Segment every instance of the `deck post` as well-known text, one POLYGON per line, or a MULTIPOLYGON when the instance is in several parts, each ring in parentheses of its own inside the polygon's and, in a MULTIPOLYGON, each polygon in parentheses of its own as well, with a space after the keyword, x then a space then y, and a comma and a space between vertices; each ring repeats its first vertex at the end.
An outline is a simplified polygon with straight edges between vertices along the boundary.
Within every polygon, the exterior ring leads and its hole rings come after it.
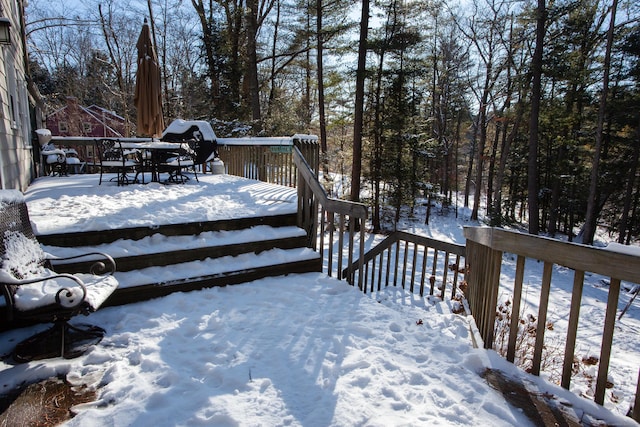
MULTIPOLYGON (((493 345, 496 310, 502 259, 502 251, 493 249, 489 246, 470 240, 467 236, 466 256, 468 267, 467 289, 465 293, 471 310, 484 343, 484 348, 490 349, 493 345)), ((491 240, 491 230, 487 229, 488 234, 487 238, 491 240)))

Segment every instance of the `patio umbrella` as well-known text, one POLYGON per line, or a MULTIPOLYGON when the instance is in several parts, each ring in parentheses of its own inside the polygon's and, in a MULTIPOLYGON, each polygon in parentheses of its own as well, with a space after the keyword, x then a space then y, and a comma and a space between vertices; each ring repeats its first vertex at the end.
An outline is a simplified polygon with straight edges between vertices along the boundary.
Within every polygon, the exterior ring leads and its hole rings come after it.
POLYGON ((160 137, 164 128, 164 123, 162 109, 160 71, 156 53, 151 38, 150 30, 146 17, 141 32, 136 45, 138 51, 136 81, 134 100, 137 110, 137 134, 141 136, 145 136, 160 137))

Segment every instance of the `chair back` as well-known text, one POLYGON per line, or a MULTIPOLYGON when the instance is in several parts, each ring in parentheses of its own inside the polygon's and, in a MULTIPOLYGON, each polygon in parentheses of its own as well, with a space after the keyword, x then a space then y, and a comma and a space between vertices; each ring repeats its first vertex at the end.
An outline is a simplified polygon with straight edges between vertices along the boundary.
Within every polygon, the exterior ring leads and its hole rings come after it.
POLYGON ((196 155, 192 156, 195 164, 200 164, 205 163, 213 153, 217 158, 217 140, 214 132, 209 123, 202 121, 191 121, 175 120, 163 134, 162 140, 169 142, 187 142, 196 155))
MULTIPOLYGON (((0 190, 0 271, 18 280, 28 278, 41 273, 44 268, 48 267, 46 256, 35 236, 29 219, 27 207, 21 192, 14 190, 0 190)), ((12 305, 17 286, 5 283, 0 279, 0 284, 7 303, 12 305)))
POLYGON ((122 151, 119 142, 113 140, 104 139, 96 141, 96 146, 98 154, 99 159, 101 163, 107 161, 119 161, 123 160, 122 151))

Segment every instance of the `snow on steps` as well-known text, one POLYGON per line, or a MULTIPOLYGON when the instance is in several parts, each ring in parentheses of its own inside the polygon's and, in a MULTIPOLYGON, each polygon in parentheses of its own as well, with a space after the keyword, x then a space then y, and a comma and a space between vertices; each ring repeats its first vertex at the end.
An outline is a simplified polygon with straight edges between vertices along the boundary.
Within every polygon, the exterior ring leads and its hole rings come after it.
POLYGON ((288 249, 274 249, 257 254, 246 254, 181 264, 174 266, 179 268, 172 269, 173 266, 155 267, 130 272, 116 273, 116 277, 120 281, 121 285, 107 301, 105 305, 120 305, 149 299, 170 294, 178 291, 182 292, 201 289, 207 287, 232 285, 251 281, 266 277, 308 272, 321 270, 321 260, 316 252, 309 248, 288 249), (184 270, 183 266, 190 272, 189 277, 182 277, 173 271, 184 270), (162 277, 162 281, 157 281, 158 277, 162 277))
MULTIPOLYGON (((306 235, 303 229, 293 226, 273 227, 265 225, 258 225, 244 229, 229 231, 207 231, 194 235, 184 235, 168 236, 158 233, 137 240, 123 239, 94 246, 72 247, 60 247, 44 245, 44 250, 51 254, 64 257, 95 251, 106 252, 115 258, 118 270, 115 275, 121 285, 105 305, 119 305, 166 295, 173 292, 200 289, 204 287, 221 286, 245 282, 264 277, 321 270, 321 261, 318 253, 306 247, 306 235)), ((55 266, 57 271, 75 272, 86 268, 87 263, 59 264, 55 266)))
MULTIPOLYGON (((95 251, 107 253, 116 260, 118 271, 127 271, 154 266, 159 266, 240 254, 248 252, 259 252, 275 248, 288 249, 306 246, 306 233, 301 229, 294 226, 275 227, 259 225, 244 229, 232 231, 207 231, 192 235, 174 235, 169 236, 159 233, 149 235, 138 240, 120 239, 114 242, 88 246, 66 247, 43 245, 44 250, 50 254, 62 257, 69 257, 95 251)), ((57 264, 57 271, 73 272, 86 271, 91 262, 57 264)))

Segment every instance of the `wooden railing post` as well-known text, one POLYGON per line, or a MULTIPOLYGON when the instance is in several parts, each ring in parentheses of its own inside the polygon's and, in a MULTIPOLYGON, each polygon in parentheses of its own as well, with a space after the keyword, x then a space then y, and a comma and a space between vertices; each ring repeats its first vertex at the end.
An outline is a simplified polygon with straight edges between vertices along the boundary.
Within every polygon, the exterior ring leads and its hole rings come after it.
POLYGON ((471 310, 484 343, 484 348, 493 348, 494 330, 500 274, 502 258, 502 252, 473 241, 467 241, 466 258, 468 267, 466 296, 471 310))
POLYGON ((298 182, 302 184, 297 186, 297 202, 298 206, 297 213, 297 223, 298 227, 305 229, 304 218, 304 195, 305 189, 303 185, 304 181, 301 176, 302 172, 298 170, 298 182))
POLYGON ((616 315, 621 283, 620 279, 616 279, 612 278, 609 285, 608 300, 605 317, 605 321, 601 348, 595 392, 594 397, 594 401, 600 405, 604 405, 604 397, 608 379, 608 374, 614 330, 615 329, 616 315))
POLYGON ((636 388, 636 392, 634 402, 632 413, 632 417, 635 421, 640 422, 640 371, 639 373, 636 388))
POLYGON ((570 313, 563 365, 563 369, 561 382, 561 386, 568 390, 570 386, 576 342, 580 307, 581 305, 585 272, 580 270, 574 271, 574 277, 570 313))

